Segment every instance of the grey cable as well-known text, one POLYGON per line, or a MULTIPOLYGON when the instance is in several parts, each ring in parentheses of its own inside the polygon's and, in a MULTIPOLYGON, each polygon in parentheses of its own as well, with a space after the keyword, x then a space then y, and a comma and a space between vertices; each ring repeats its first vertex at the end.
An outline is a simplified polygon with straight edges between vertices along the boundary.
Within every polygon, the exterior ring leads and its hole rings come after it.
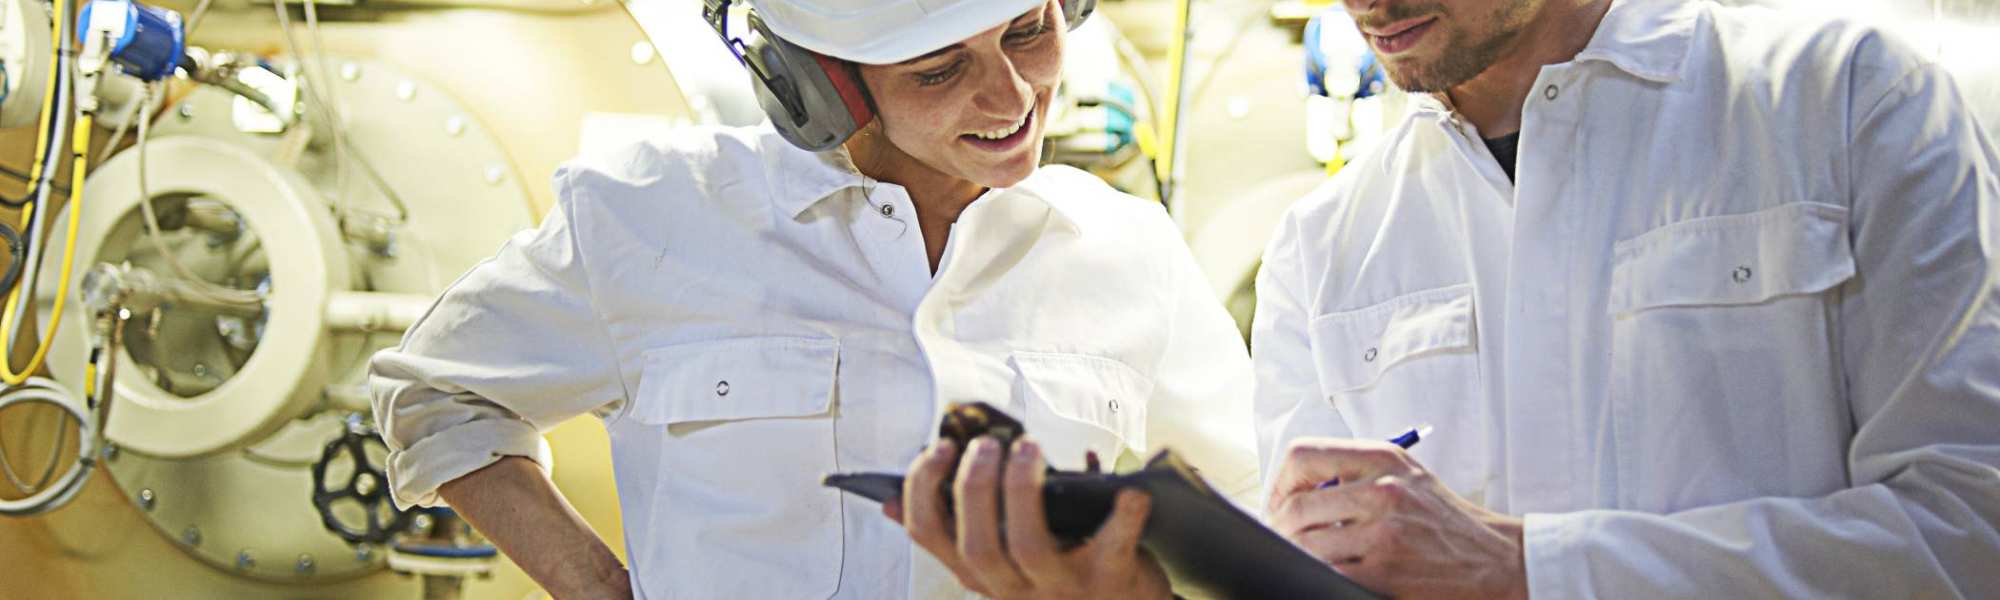
MULTIPOLYGON (((28 321, 27 309, 37 292, 43 251, 46 245, 46 233, 50 212, 48 202, 50 188, 61 159, 45 160, 42 177, 43 185, 38 186, 35 203, 34 221, 28 233, 28 255, 19 287, 20 293, 14 307, 16 318, 5 334, 7 357, 11 364, 13 349, 18 346, 24 323, 28 321)), ((58 60, 54 66, 57 70, 59 102, 50 108, 61 115, 65 102, 72 108, 77 106, 71 70, 72 64, 73 36, 63 35, 58 43, 58 60)), ((71 142, 67 140, 69 120, 63 116, 55 116, 50 147, 50 157, 61 157, 63 145, 71 142)))

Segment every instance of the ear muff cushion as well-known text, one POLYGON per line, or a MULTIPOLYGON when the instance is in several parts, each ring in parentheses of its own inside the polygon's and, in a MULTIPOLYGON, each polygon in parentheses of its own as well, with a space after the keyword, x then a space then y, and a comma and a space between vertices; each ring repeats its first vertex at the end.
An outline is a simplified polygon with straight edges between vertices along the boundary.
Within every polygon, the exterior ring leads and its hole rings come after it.
POLYGON ((862 82, 858 80, 859 74, 845 62, 817 53, 811 54, 839 96, 857 129, 864 127, 873 119, 874 115, 862 82))

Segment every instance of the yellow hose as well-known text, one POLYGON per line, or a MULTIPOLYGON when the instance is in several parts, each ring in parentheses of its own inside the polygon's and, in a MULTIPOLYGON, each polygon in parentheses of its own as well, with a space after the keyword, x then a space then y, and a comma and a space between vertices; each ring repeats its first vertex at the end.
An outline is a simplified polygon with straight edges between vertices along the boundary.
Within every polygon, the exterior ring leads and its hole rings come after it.
MULTIPOLYGON (((41 368, 59 332, 71 283, 82 204, 89 141, 93 119, 91 114, 85 112, 78 119, 73 137, 72 184, 68 195, 70 202, 63 263, 49 331, 39 342, 26 368, 18 374, 11 369, 11 347, 9 351, 10 361, 0 361, 0 380, 8 386, 20 385, 41 368)), ((5 315, 0 317, 0 331, 11 329, 18 316, 15 311, 18 298, 25 286, 17 285, 8 295, 5 315)), ((24 211, 24 220, 30 216, 35 208, 31 203, 24 211)))
POLYGON ((1178 6, 1173 38, 1170 49, 1169 81, 1161 123, 1163 127, 1160 143, 1161 151, 1155 163, 1156 173, 1160 181, 1172 181, 1178 151, 1179 115, 1183 99, 1183 78, 1187 60, 1187 40, 1189 31, 1192 0, 1181 0, 1178 6))

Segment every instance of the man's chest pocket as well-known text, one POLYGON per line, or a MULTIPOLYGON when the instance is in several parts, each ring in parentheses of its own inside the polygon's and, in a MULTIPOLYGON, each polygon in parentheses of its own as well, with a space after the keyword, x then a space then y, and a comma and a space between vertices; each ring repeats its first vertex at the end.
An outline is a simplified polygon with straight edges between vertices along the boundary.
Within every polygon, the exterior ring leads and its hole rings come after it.
POLYGON ((1082 469, 1086 452, 1095 452, 1108 470, 1122 457, 1144 460, 1147 451, 1146 424, 1153 381, 1122 362, 1094 356, 1055 353, 1015 352, 1009 357, 1016 376, 1011 412, 1021 415, 1028 432, 1043 446, 1046 460, 1059 469, 1082 469))
POLYGON ((1627 508, 1670 511, 1757 495, 1818 494, 1841 484, 1842 436, 1827 434, 1847 429, 1833 334, 1835 317, 1828 294, 1856 274, 1847 234, 1847 208, 1827 204, 1798 202, 1750 213, 1697 219, 1668 225, 1617 244, 1608 301, 1611 330, 1610 388, 1619 471, 1647 481, 1672 482, 1655 490, 1623 485, 1620 502, 1627 508), (1688 496, 1686 490, 1707 490, 1706 496, 1688 496))
POLYGON ((1387 439, 1417 425, 1436 425, 1440 435, 1413 450, 1419 459, 1456 489, 1477 496, 1485 486, 1484 438, 1487 406, 1480 392, 1473 287, 1465 284, 1408 294, 1362 309, 1324 314, 1311 320, 1308 333, 1323 396, 1319 401, 1331 402, 1353 435, 1367 439, 1387 439))
POLYGON ((834 340, 795 338, 748 338, 677 345, 648 352, 631 419, 656 430, 660 461, 648 525, 635 534, 633 563, 652 597, 722 598, 827 598, 837 586, 842 559, 841 506, 837 492, 818 485, 822 475, 837 471, 834 440, 835 382, 840 349, 834 340))

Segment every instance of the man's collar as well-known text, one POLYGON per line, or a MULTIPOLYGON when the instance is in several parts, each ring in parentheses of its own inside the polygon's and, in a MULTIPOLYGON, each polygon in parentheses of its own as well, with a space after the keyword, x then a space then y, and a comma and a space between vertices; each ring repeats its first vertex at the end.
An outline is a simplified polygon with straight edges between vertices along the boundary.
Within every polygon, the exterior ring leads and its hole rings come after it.
POLYGON ((1603 61, 1636 77, 1659 83, 1671 83, 1679 79, 1687 62, 1701 9, 1696 3, 1683 0, 1614 0, 1591 41, 1576 58, 1574 62, 1603 61))
MULTIPOLYGON (((1638 78, 1659 83, 1672 83, 1680 78, 1690 53, 1699 13, 1696 3, 1683 0, 1614 0, 1590 41, 1571 62, 1602 61, 1638 78)), ((1448 96, 1442 92, 1416 95, 1418 109, 1449 113, 1456 111, 1448 96)))

